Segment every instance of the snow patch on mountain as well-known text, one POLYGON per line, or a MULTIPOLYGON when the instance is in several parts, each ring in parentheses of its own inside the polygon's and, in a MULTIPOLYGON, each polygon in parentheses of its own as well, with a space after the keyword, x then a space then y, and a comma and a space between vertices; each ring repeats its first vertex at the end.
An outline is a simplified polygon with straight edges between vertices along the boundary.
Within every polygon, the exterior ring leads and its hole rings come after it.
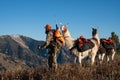
POLYGON ((29 47, 25 44, 25 43, 20 37, 20 35, 16 34, 12 34, 14 35, 10 35, 12 39, 21 45, 22 47, 27 48, 29 47))

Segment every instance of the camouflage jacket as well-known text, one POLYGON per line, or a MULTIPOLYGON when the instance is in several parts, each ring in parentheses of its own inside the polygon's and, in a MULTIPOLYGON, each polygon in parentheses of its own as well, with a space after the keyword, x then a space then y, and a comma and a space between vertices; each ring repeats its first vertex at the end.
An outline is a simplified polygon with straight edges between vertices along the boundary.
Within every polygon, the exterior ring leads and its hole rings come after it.
POLYGON ((54 39, 53 34, 54 36, 54 32, 55 31, 51 30, 47 32, 46 41, 43 46, 40 47, 43 48, 47 48, 45 47, 49 46, 50 43, 54 41, 54 39))
POLYGON ((48 48, 52 46, 57 46, 55 47, 60 48, 62 45, 62 43, 56 39, 55 40, 54 34, 55 30, 51 30, 47 32, 47 35, 45 44, 42 46, 40 47, 43 48, 48 48))

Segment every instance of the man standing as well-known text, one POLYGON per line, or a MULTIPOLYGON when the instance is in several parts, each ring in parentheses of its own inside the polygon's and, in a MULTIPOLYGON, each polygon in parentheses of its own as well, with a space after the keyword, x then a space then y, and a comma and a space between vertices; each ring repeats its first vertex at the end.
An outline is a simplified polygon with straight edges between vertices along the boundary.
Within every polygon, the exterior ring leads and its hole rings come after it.
POLYGON ((47 24, 45 27, 45 32, 47 36, 46 37, 46 41, 44 45, 41 45, 43 46, 38 45, 38 49, 47 48, 49 49, 48 56, 49 54, 48 59, 49 70, 50 69, 57 69, 57 54, 60 50, 62 46, 62 43, 59 39, 58 41, 56 36, 55 38, 55 34, 54 36, 56 30, 52 29, 50 24, 47 24))

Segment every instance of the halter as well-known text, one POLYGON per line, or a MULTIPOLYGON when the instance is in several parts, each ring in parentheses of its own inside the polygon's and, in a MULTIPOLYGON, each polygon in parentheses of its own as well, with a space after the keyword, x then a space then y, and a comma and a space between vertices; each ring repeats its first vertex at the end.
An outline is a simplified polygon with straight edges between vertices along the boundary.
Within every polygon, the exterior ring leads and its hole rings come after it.
POLYGON ((71 36, 64 36, 65 39, 71 36))

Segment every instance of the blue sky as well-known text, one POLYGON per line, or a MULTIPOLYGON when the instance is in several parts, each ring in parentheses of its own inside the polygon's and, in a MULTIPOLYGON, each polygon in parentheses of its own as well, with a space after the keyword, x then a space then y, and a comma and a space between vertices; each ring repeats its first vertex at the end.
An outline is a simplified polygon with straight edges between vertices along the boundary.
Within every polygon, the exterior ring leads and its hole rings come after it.
POLYGON ((30 37, 37 40, 45 40, 46 36, 44 32, 45 32, 44 27, 47 23, 51 24, 53 28, 55 28, 55 24, 59 24, 60 22, 64 24, 65 24, 69 23, 68 28, 70 30, 72 37, 76 39, 77 38, 81 35, 82 35, 87 38, 91 38, 91 27, 96 26, 98 27, 99 36, 100 38, 104 37, 107 38, 110 36, 111 32, 115 32, 120 38, 120 0, 0 0, 0 35, 4 35, 19 34, 30 37))

